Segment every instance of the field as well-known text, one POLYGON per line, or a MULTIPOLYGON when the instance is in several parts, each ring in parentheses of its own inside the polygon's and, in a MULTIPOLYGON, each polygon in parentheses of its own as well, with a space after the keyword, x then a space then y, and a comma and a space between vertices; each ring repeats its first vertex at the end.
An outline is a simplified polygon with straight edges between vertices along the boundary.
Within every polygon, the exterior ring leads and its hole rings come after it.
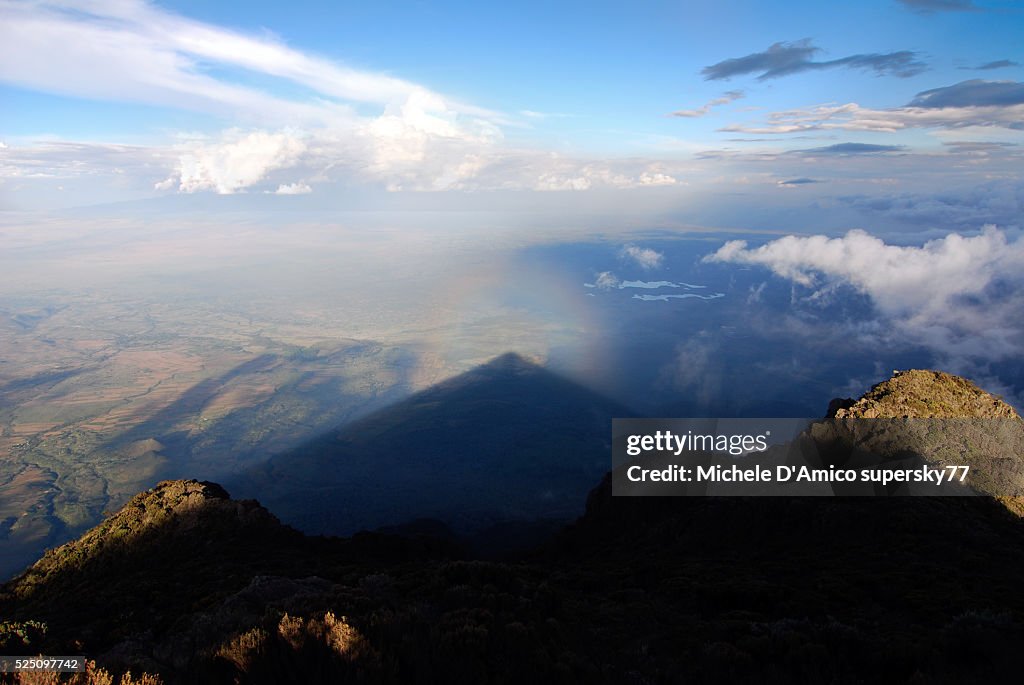
POLYGON ((363 215, 281 227, 238 218, 161 221, 22 220, 12 215, 0 228, 0 477, 0 578, 19 571, 49 547, 72 538, 132 495, 166 477, 222 478, 511 349, 539 359, 551 346, 578 333, 578 326, 538 317, 503 294, 508 271, 502 257, 509 241, 467 241, 458 221, 449 219, 418 234, 401 233, 387 216, 363 215), (348 220, 359 222, 360 232, 349 231, 348 220))
POLYGON ((412 356, 400 347, 340 339, 293 338, 268 336, 266 321, 258 325, 191 302, 188 307, 106 299, 82 294, 67 293, 6 302, 0 313, 0 349, 5 350, 0 369, 0 544, 5 575, 37 557, 43 547, 55 545, 95 523, 105 509, 118 507, 126 498, 163 478, 189 474, 213 478, 269 456, 327 428, 341 424, 409 391, 412 356))

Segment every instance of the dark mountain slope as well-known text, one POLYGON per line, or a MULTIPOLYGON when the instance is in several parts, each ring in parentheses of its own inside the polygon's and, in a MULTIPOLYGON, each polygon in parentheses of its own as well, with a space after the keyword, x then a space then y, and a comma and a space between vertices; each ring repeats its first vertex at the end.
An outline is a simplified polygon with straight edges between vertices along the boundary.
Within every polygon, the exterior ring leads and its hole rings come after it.
MULTIPOLYGON (((588 497, 586 514, 559 537, 552 551, 600 558, 630 549, 653 561, 666 556, 691 556, 703 549, 717 554, 726 549, 739 556, 756 557, 765 553, 799 555, 806 551, 817 557, 833 553, 844 558, 852 547, 862 549, 865 559, 878 555, 890 560, 913 549, 913 554, 936 562, 946 553, 951 561, 967 554, 1002 554, 1005 550, 995 541, 1010 538, 1009 550, 1024 550, 1014 537, 1024 533, 1024 523, 1005 506, 1007 498, 978 497, 814 498, 770 497, 612 497, 610 473, 588 497)), ((1024 424, 1013 408, 964 379, 938 372, 916 370, 895 373, 894 377, 875 386, 860 399, 832 400, 827 421, 813 425, 811 434, 870 446, 878 456, 904 456, 910 447, 930 461, 938 451, 932 442, 914 446, 915 431, 905 430, 892 438, 893 427, 904 425, 903 418, 950 421, 957 455, 967 460, 972 451, 989 446, 987 430, 996 425, 1017 450, 1024 424)), ((1020 469, 1007 467, 1004 472, 1016 478, 1020 469)), ((1015 455, 1016 461, 1024 464, 1023 453, 1015 455)))
POLYGON ((1024 594, 1019 591, 1024 565, 1023 523, 992 498, 612 498, 606 481, 590 495, 585 516, 545 549, 516 564, 451 560, 426 542, 363 533, 349 540, 306 538, 278 524, 254 503, 229 501, 217 486, 192 482, 168 483, 139 497, 80 541, 54 551, 0 593, 0 612, 34 640, 29 652, 89 654, 109 669, 157 672, 167 682, 266 683, 284 682, 455 683, 585 682, 590 683, 901 683, 1017 682, 1024 667, 1024 594))
POLYGON ((272 459, 237 482, 227 483, 233 491, 257 498, 284 521, 309 533, 344 534, 426 518, 440 519, 462 533, 475 532, 497 523, 543 519, 571 520, 582 513, 586 495, 610 465, 610 418, 632 414, 626 409, 511 353, 272 459))
MULTIPOLYGON (((959 682, 1015 680, 1024 664, 1024 594, 1019 591, 1024 565, 1024 524, 1004 498, 981 497, 806 498, 612 497, 610 473, 589 496, 586 514, 552 541, 537 557, 545 563, 580 565, 609 589, 614 577, 623 589, 642 589, 644 596, 673 606, 645 634, 648 640, 678 647, 681 656, 663 651, 663 668, 726 683, 755 676, 760 662, 783 683, 796 675, 808 682, 959 682), (713 626, 713 648, 687 636, 696 625, 713 626), (704 655, 706 672, 694 663, 695 652, 704 655)), ((857 440, 870 440, 896 417, 977 417, 986 421, 1021 421, 1011 407, 961 378, 935 372, 909 371, 877 385, 859 400, 834 400, 829 413, 842 419, 873 419, 844 424, 857 440)), ((621 606, 623 620, 639 623, 650 607, 621 606)), ((986 439, 967 430, 958 448, 968 450, 967 438, 986 439)))
POLYGON ((0 596, 0 616, 15 618, 29 617, 47 623, 49 641, 61 644, 76 644, 92 654, 123 641, 168 631, 183 617, 205 609, 252 584, 254 576, 277 574, 309 577, 328 569, 348 569, 401 562, 407 559, 445 558, 459 553, 457 549, 434 538, 403 537, 381 534, 363 534, 347 540, 308 537, 282 524, 254 500, 235 500, 218 484, 195 481, 166 481, 132 498, 124 507, 76 540, 46 552, 42 559, 4 586, 0 596))

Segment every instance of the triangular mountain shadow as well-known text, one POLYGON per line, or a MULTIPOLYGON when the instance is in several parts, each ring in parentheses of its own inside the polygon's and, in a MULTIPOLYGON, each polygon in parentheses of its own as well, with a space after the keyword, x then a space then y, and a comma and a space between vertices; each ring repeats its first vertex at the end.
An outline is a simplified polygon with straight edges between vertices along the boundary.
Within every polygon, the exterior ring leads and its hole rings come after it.
POLYGON ((227 485, 240 496, 257 498, 284 521, 308 533, 342 535, 429 518, 444 522, 461 534, 470 534, 500 523, 574 519, 583 512, 587 494, 611 465, 611 418, 633 416, 631 411, 516 354, 506 353, 476 368, 420 392, 400 402, 270 459, 227 485))

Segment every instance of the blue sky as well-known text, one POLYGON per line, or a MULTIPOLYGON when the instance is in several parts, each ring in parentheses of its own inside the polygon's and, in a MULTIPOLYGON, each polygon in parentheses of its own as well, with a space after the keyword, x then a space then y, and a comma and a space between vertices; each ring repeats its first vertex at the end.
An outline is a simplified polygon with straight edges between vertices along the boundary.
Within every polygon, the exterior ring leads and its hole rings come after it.
POLYGON ((920 194, 1002 179, 1017 183, 1024 124, 1024 5, 1004 0, 884 0, 854 3, 718 1, 629 3, 161 2, 132 0, 5 2, 0 38, 0 139, 3 143, 2 207, 19 209, 186 194, 311 194, 357 185, 394 193, 519 191, 608 192, 675 188, 681 196, 712 184, 719 193, 732 183, 765 191, 798 190, 818 198, 837 191, 850 196, 869 177, 920 194))

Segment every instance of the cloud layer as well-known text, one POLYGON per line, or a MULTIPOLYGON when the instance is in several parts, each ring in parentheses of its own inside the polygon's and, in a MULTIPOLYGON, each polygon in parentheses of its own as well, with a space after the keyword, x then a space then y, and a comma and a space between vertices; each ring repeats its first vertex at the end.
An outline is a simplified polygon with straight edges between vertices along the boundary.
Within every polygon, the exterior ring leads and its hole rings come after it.
POLYGON ((804 149, 793 151, 797 153, 812 155, 840 155, 863 154, 873 154, 893 152, 898 152, 906 149, 900 146, 859 143, 848 142, 815 148, 804 149))
MULTIPOLYGON (((0 3, 5 19, 0 26, 0 77, 5 81, 55 93, 145 103, 218 114, 244 114, 274 123, 322 123, 350 118, 352 109, 338 101, 383 104, 404 101, 415 93, 440 98, 423 86, 384 74, 351 68, 298 51, 268 37, 255 37, 182 17, 140 0, 110 0, 103 2, 55 0, 45 3, 22 3, 6 0, 0 3), (308 88, 321 96, 304 101, 288 100, 214 76, 210 67, 243 69, 280 78, 308 88)), ((482 109, 449 101, 446 105, 457 111, 484 116, 497 116, 482 109)))
POLYGON ((724 127, 720 131, 762 134, 787 134, 801 132, 838 130, 855 131, 890 132, 918 128, 953 129, 972 127, 986 127, 1024 130, 1024 84, 1012 81, 990 81, 974 79, 921 92, 906 106, 887 109, 871 109, 855 103, 820 105, 808 108, 772 112, 765 123, 758 125, 735 124, 724 127))

